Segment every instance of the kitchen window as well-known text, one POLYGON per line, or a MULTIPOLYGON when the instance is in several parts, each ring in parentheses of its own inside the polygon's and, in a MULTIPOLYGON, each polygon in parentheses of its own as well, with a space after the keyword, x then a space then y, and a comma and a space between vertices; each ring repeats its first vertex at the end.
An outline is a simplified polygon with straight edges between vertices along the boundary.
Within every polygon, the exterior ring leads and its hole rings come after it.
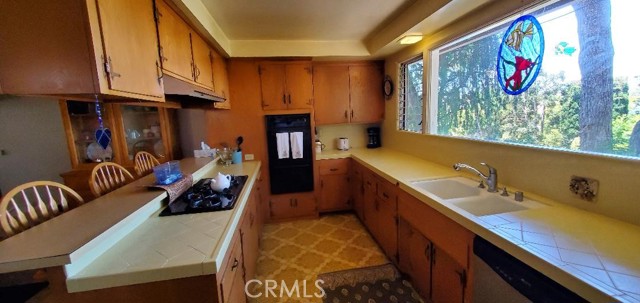
POLYGON ((637 58, 634 20, 640 8, 639 1, 617 0, 576 0, 572 1, 549 1, 431 50, 429 60, 430 102, 428 133, 445 136, 461 137, 474 139, 630 157, 640 157, 640 62, 637 58), (506 30, 515 19, 526 14, 532 14, 540 22, 545 38, 545 49, 539 76, 526 91, 518 95, 510 95, 502 91, 496 69, 499 48, 506 30))
POLYGON ((398 129, 411 132, 422 133, 423 125, 423 72, 424 72, 422 55, 400 64, 400 75, 398 100, 399 104, 398 109, 399 116, 398 123, 398 129))

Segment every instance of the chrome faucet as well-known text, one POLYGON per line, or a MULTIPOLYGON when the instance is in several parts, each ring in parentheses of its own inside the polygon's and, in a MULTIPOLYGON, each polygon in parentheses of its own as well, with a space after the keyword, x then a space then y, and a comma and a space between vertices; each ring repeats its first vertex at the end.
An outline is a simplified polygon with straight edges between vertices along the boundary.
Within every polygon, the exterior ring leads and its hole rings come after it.
POLYGON ((469 165, 462 163, 457 163, 452 166, 457 171, 463 168, 465 168, 472 171, 485 180, 487 184, 488 188, 488 192, 497 192, 497 170, 485 163, 479 163, 482 165, 488 167, 489 171, 489 175, 487 176, 481 172, 477 169, 469 165))

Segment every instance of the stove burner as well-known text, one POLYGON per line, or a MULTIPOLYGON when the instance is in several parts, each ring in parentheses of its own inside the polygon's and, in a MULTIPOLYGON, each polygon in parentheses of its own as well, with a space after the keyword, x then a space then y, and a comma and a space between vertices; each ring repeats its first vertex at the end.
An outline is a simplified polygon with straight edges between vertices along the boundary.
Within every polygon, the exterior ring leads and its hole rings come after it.
POLYGON ((230 187, 221 192, 217 192, 210 188, 211 178, 202 179, 186 191, 160 213, 160 216, 165 216, 204 212, 226 210, 233 209, 238 196, 249 176, 232 176, 230 184, 230 187))

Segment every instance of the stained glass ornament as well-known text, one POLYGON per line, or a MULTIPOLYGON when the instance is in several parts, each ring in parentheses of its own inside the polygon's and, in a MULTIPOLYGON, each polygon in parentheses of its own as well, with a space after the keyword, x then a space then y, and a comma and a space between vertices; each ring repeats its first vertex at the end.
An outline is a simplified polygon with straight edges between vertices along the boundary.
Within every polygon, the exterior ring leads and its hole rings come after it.
POLYGON ((515 20, 509 27, 503 37, 502 42, 498 51, 497 66, 498 82, 505 93, 512 95, 517 95, 526 91, 535 81, 541 68, 544 52, 545 43, 543 31, 541 25, 535 17, 531 15, 524 15, 515 20))
POLYGON ((96 131, 95 134, 95 138, 97 142, 102 148, 106 150, 109 146, 111 141, 111 132, 108 128, 104 128, 103 123, 101 109, 101 107, 98 99, 96 95, 95 101, 96 107, 96 113, 98 117, 99 127, 96 131))

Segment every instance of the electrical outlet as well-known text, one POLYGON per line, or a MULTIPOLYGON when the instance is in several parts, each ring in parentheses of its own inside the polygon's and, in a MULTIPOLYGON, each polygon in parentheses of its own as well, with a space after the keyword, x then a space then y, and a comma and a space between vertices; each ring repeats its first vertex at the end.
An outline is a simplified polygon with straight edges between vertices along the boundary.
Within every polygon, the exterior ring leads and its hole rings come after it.
POLYGON ((2 149, 0 151, 0 156, 4 156, 8 154, 6 150, 2 149))
POLYGON ((570 191, 575 195, 577 195, 580 199, 585 200, 591 202, 595 202, 598 191, 599 181, 595 179, 585 177, 575 176, 571 176, 571 179, 569 187, 570 191))
POLYGON ((245 160, 248 161, 254 160, 254 154, 245 154, 245 160))

